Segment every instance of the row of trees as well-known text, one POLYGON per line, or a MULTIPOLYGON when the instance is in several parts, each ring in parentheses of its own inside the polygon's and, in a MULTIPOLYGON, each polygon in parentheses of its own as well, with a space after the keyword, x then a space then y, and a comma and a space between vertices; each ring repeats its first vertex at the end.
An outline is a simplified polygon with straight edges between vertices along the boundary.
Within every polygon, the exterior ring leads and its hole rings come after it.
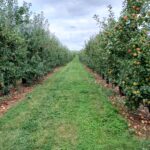
POLYGON ((126 95, 127 98, 126 103, 129 108, 133 109, 137 109, 141 103, 142 104, 150 108, 150 38, 149 34, 150 28, 150 2, 147 0, 125 0, 123 10, 119 19, 116 21, 113 14, 111 5, 109 8, 109 15, 108 19, 101 22, 98 16, 96 14, 94 17, 100 26, 102 30, 96 36, 91 38, 85 46, 85 49, 81 52, 80 56, 80 60, 87 64, 88 66, 96 71, 104 77, 107 81, 107 83, 111 82, 113 85, 118 85, 122 94, 126 95))
POLYGON ((43 76, 53 69, 53 68, 58 66, 63 65, 71 60, 73 56, 69 50, 59 42, 59 41, 49 30, 49 23, 44 17, 43 13, 37 14, 31 13, 30 8, 31 4, 24 2, 23 6, 19 6, 17 0, 1 0, 0 3, 0 91, 5 94, 9 93, 10 88, 16 85, 17 81, 21 81, 24 83, 31 83, 43 76))

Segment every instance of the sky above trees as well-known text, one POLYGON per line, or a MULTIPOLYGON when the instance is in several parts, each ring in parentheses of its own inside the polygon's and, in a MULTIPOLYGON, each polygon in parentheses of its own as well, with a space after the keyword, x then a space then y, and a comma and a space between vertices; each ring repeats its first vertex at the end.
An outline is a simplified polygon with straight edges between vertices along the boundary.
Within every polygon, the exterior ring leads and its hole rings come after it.
POLYGON ((99 28, 96 23, 96 22, 93 18, 94 14, 98 14, 100 17, 102 19, 108 15, 107 7, 110 3, 113 7, 113 10, 117 19, 122 9, 122 6, 123 0, 71 0, 18 0, 20 5, 25 1, 31 3, 32 3, 31 11, 35 12, 39 13, 43 10, 45 17, 49 20, 50 26, 50 31, 56 35, 64 45, 66 45, 69 49, 74 50, 79 50, 83 48, 85 41, 87 41, 90 37, 91 36, 99 32, 99 28))

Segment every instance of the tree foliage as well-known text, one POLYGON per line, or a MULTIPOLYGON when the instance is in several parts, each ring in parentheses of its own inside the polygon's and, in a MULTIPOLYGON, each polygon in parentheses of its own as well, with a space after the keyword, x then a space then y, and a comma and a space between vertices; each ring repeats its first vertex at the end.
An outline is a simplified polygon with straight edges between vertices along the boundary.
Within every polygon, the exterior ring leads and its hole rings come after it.
POLYGON ((81 61, 85 62, 87 65, 99 73, 104 77, 105 77, 107 81, 119 86, 121 91, 125 94, 127 98, 126 103, 129 108, 133 109, 137 109, 141 103, 142 105, 150 107, 150 38, 149 34, 150 28, 149 24, 150 22, 150 12, 149 10, 150 4, 148 0, 126 0, 124 3, 124 7, 122 12, 120 18, 116 21, 113 14, 111 6, 109 6, 109 10, 110 14, 107 20, 101 22, 98 16, 96 14, 94 17, 100 26, 101 30, 99 34, 91 38, 85 46, 85 49, 81 52, 80 57, 81 61))
POLYGON ((44 17, 43 13, 37 14, 31 13, 30 8, 31 4, 24 2, 23 6, 19 6, 17 0, 1 0, 0 3, 0 91, 7 95, 11 87, 15 86, 18 81, 21 80, 25 83, 31 83, 36 80, 43 76, 53 69, 53 68, 58 66, 63 65, 72 59, 72 55, 70 51, 66 47, 62 45, 59 41, 49 30, 49 23, 44 17))

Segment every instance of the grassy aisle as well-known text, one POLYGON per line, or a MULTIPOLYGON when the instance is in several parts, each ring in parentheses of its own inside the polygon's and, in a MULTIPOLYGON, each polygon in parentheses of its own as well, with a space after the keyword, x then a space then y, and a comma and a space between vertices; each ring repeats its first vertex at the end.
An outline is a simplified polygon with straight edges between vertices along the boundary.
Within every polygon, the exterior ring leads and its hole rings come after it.
POLYGON ((149 142, 137 140, 128 133, 127 126, 124 120, 109 103, 106 96, 101 87, 95 83, 94 78, 86 71, 77 58, 76 59, 56 73, 43 84, 36 87, 34 91, 26 97, 26 99, 18 104, 7 112, 0 120, 0 150, 148 150, 148 146, 149 142))

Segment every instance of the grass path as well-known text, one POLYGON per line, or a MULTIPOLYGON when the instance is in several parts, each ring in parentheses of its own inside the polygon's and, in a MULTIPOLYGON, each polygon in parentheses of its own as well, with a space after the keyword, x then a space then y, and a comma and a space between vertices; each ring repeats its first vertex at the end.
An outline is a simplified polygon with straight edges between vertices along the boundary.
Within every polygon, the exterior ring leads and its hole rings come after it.
POLYGON ((148 150, 149 141, 141 141, 129 134, 126 122, 117 112, 108 101, 106 94, 100 86, 96 84, 94 78, 86 71, 81 63, 80 64, 77 58, 52 76, 42 85, 38 85, 31 94, 27 95, 26 99, 22 101, 8 111, 0 120, 0 150, 148 150))

